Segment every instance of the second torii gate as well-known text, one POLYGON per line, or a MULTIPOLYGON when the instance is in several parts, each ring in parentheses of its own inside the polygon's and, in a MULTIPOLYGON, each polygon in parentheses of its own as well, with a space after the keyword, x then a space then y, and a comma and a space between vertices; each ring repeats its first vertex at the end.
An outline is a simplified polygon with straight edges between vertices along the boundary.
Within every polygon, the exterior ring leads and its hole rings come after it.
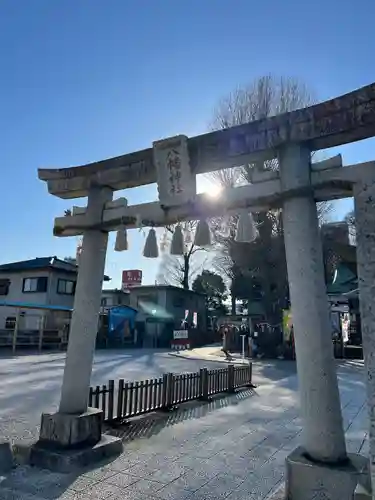
MULTIPOLYGON (((155 143, 153 148, 79 167, 39 170, 39 178, 47 183, 50 194, 68 199, 88 196, 87 208, 73 209, 72 215, 55 218, 54 235, 62 237, 83 234, 83 242, 59 412, 42 417, 40 448, 49 451, 51 442, 57 447, 91 446, 100 440, 100 415, 87 408, 88 396, 108 237, 108 231, 135 228, 140 224, 151 227, 164 226, 187 219, 199 219, 245 209, 251 211, 267 210, 271 207, 282 207, 288 274, 293 315, 303 430, 302 446, 289 457, 287 485, 289 498, 310 499, 319 491, 331 499, 350 500, 367 460, 347 455, 346 450, 337 380, 331 340, 328 306, 325 288, 322 253, 315 202, 355 196, 361 312, 370 416, 375 410, 375 309, 372 305, 375 276, 375 161, 342 168, 340 157, 311 165, 311 152, 375 136, 375 83, 349 94, 308 108, 189 139, 182 135, 155 143), (280 172, 255 172, 252 184, 224 190, 219 201, 208 200, 205 195, 195 195, 195 178, 197 174, 230 167, 262 162, 276 157, 279 162, 280 172), (158 182, 160 202, 129 206, 124 199, 112 201, 113 191, 158 182), (171 158, 174 168, 166 171, 171 158)), ((371 456, 375 456, 375 435, 371 426, 370 433, 371 456)))

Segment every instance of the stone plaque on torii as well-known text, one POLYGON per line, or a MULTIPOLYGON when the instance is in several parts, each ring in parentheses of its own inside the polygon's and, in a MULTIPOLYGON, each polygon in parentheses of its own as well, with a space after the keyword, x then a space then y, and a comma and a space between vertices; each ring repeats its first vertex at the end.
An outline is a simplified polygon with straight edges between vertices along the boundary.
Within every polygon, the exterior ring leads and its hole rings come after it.
MULTIPOLYGON (((230 213, 263 211, 273 207, 282 207, 288 275, 295 333, 295 341, 303 430, 301 448, 292 453, 287 462, 288 494, 302 500, 312 498, 318 484, 330 498, 346 500, 352 497, 363 461, 346 453, 346 449, 332 344, 316 206, 316 201, 331 200, 351 196, 355 198, 361 316, 370 413, 375 409, 375 310, 372 306, 373 288, 375 280, 375 161, 343 167, 340 156, 311 165, 311 152, 375 136, 375 83, 351 93, 307 108, 191 138, 179 136, 156 142, 152 148, 78 167, 59 169, 39 169, 39 178, 46 182, 50 193, 64 199, 88 197, 87 207, 73 209, 72 214, 55 218, 54 234, 61 237, 83 235, 82 248, 59 413, 42 417, 41 442, 52 441, 58 446, 92 445, 99 436, 89 430, 98 428, 95 423, 82 426, 82 421, 97 421, 98 413, 87 409, 88 395, 97 327, 109 230, 123 231, 141 226, 159 227, 187 220, 198 220, 230 213), (197 174, 241 165, 261 163, 277 157, 280 167, 278 172, 255 171, 251 184, 223 190, 219 201, 195 193, 195 179, 197 174), (148 184, 158 182, 159 201, 132 206, 124 199, 113 200, 113 191, 148 184), (63 441, 68 430, 72 438, 68 444, 63 441), (76 430, 83 427, 87 430, 81 434, 76 430), (338 482, 332 481, 334 471, 338 482)), ((375 457, 375 435, 371 426, 370 435, 370 456, 375 457)))

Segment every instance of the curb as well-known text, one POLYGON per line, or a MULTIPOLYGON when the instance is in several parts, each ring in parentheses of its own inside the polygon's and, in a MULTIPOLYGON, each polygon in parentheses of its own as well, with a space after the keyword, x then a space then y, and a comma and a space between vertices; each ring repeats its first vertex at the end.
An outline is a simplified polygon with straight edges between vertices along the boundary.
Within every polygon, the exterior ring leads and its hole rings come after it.
POLYGON ((168 355, 175 357, 181 358, 190 361, 188 360, 195 361, 204 361, 212 363, 223 363, 228 365, 230 364, 234 364, 245 365, 252 361, 247 359, 244 363, 242 360, 238 360, 234 359, 235 360, 230 361, 223 359, 209 359, 200 357, 186 356, 183 355, 178 352, 168 352, 168 355))

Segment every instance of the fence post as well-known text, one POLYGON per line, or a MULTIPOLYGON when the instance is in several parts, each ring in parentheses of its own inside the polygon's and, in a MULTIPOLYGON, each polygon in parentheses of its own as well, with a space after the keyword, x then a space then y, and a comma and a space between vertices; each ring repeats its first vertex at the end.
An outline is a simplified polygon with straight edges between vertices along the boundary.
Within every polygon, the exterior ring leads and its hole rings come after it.
POLYGON ((101 390, 102 402, 101 408, 102 412, 102 419, 103 421, 107 420, 107 416, 106 418, 107 412, 107 406, 106 402, 108 390, 106 385, 103 385, 101 390))
POLYGON ((247 386, 250 388, 254 388, 254 390, 257 386, 252 383, 252 362, 249 362, 249 377, 247 386))
POLYGON ((13 354, 16 352, 17 338, 19 328, 20 318, 20 309, 17 309, 16 316, 15 324, 13 333, 12 346, 12 350, 13 354))
POLYGON ((227 392, 230 393, 234 393, 235 391, 235 383, 234 385, 235 380, 234 369, 234 365, 230 364, 228 366, 228 388, 227 392))
POLYGON ((209 400, 208 381, 208 372, 207 368, 201 368, 199 374, 199 382, 200 386, 199 393, 199 397, 200 399, 205 401, 209 400))
POLYGON ((108 420, 111 421, 113 420, 114 410, 114 380, 109 380, 108 387, 109 394, 108 401, 108 420))
POLYGON ((43 311, 41 318, 40 316, 39 332, 38 347, 39 352, 43 351, 42 350, 43 342, 43 338, 45 322, 45 316, 43 311))
POLYGON ((161 407, 162 409, 166 408, 167 402, 167 393, 168 387, 167 389, 168 381, 168 374, 163 374, 162 391, 162 400, 161 407))
POLYGON ((168 373, 163 375, 163 383, 162 404, 162 409, 167 410, 171 407, 173 403, 174 381, 173 373, 168 373))
POLYGON ((117 407, 117 411, 116 418, 121 420, 123 411, 124 387, 124 379, 120 379, 118 385, 118 392, 117 407))
POLYGON ((174 375, 173 373, 168 373, 168 378, 167 376, 168 383, 167 385, 168 389, 167 396, 167 409, 173 406, 174 385, 175 380, 174 375))

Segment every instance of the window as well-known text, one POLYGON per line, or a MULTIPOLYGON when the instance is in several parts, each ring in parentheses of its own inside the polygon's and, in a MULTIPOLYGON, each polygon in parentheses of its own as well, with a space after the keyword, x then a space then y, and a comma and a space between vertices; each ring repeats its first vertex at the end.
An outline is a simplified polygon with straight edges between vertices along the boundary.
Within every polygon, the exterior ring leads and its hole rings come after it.
POLYGON ((16 317, 7 317, 5 321, 5 329, 15 329, 16 323, 16 317))
POLYGON ((10 281, 9 279, 0 279, 0 295, 3 296, 8 295, 9 291, 10 281))
MULTIPOLYGON (((263 297, 262 287, 260 283, 256 280, 254 280, 252 286, 251 295, 250 297, 252 301, 262 301, 263 297)), ((274 284, 271 284, 271 290, 273 286, 274 288, 274 284)))
POLYGON ((149 294, 139 295, 137 299, 137 305, 138 307, 143 303, 150 304, 154 304, 156 305, 158 303, 157 296, 156 294, 150 294, 152 293, 149 294))
POLYGON ((184 297, 180 295, 176 295, 178 296, 174 296, 172 300, 173 306, 173 307, 178 308, 183 308, 186 303, 185 297, 184 297))
POLYGON ((109 307, 115 305, 115 302, 113 297, 105 297, 101 298, 101 306, 104 307, 109 307))
POLYGON ((47 277, 37 277, 35 278, 24 278, 23 283, 23 292, 26 293, 34 293, 36 292, 43 293, 47 291, 48 279, 47 277))
POLYGON ((75 291, 75 287, 76 283, 75 282, 71 280, 60 279, 58 280, 57 289, 57 294, 73 295, 75 291))

